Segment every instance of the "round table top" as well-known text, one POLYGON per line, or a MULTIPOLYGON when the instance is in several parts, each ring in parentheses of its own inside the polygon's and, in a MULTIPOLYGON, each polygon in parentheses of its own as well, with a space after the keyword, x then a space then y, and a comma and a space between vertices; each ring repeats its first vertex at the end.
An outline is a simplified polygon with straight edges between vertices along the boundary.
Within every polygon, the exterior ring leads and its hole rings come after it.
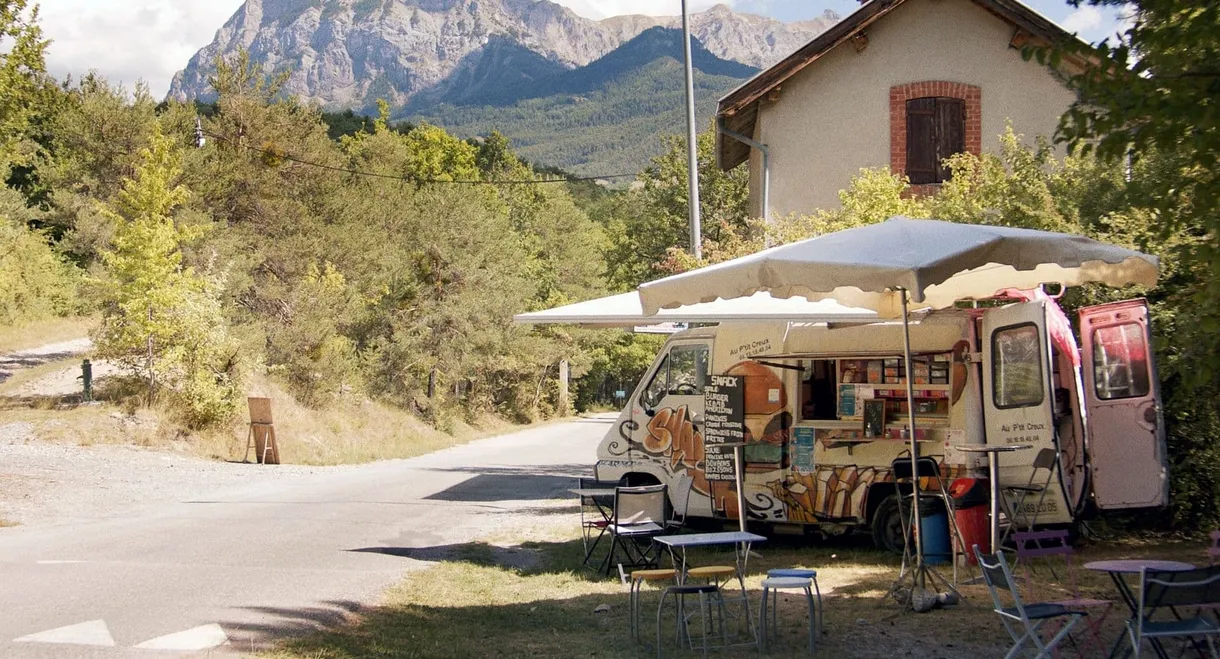
POLYGON ((1085 563, 1083 567, 1090 570, 1114 573, 1139 573, 1143 568, 1149 571, 1172 572, 1188 571, 1196 568, 1196 566, 1188 563, 1175 561, 1148 559, 1121 559, 1117 560, 1104 560, 1085 563))
POLYGON ((954 449, 965 452, 988 453, 993 453, 1010 452, 1029 449, 1034 446, 1030 444, 1021 444, 987 445, 971 444, 969 445, 957 445, 953 446, 954 449))

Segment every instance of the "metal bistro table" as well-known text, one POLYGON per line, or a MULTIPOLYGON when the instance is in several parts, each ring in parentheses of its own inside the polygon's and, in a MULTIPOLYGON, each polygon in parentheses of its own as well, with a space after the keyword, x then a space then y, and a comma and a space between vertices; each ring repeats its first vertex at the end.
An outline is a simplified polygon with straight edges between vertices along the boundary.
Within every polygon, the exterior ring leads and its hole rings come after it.
POLYGON ((679 582, 684 584, 687 564, 686 552, 689 547, 701 547, 721 545, 738 545, 736 563, 739 578, 743 582, 751 545, 756 542, 766 542, 766 537, 753 533, 738 531, 718 532, 660 536, 653 538, 653 542, 666 546, 674 566, 678 571, 679 582), (681 558, 679 562, 676 550, 680 550, 681 558))
MULTIPOLYGON (((1013 452, 1032 448, 1032 444, 979 445, 974 444, 970 445, 954 445, 954 449, 964 452, 975 453, 986 453, 988 460, 988 464, 990 495, 990 518, 989 522, 990 540, 990 551, 995 552, 998 548, 1000 542, 999 525, 999 513, 1000 489, 998 477, 998 458, 1000 453, 1013 452)), ((1015 523, 1011 519, 1009 523, 1015 523)))
MULTIPOLYGON (((1138 575, 1144 570, 1159 572, 1180 572, 1195 569, 1194 565, 1185 562, 1146 559, 1122 559, 1087 562, 1082 566, 1092 571, 1105 572, 1111 577, 1121 597, 1133 616, 1138 615, 1139 602, 1125 576, 1131 574, 1138 575)), ((1167 659, 1167 654, 1156 637, 1149 638, 1158 657, 1167 659)), ((1113 658, 1126 639, 1125 631, 1116 641, 1109 656, 1113 658)))
MULTIPOLYGON (((592 503, 597 509, 602 518, 605 525, 612 523, 614 500, 617 491, 613 488, 572 488, 567 491, 579 497, 582 507, 587 502, 592 503)), ((588 566, 588 562, 605 532, 606 526, 600 526, 601 531, 593 542, 587 546, 582 565, 588 566)), ((583 534, 587 529, 582 529, 583 534)))
POLYGON ((667 548, 673 565, 676 570, 679 584, 685 584, 687 573, 687 549, 691 547, 704 547, 722 545, 735 545, 737 576, 745 610, 745 622, 753 644, 757 643, 756 632, 750 613, 744 581, 751 545, 756 542, 765 542, 767 538, 760 535, 743 531, 730 531, 690 534, 658 536, 653 538, 654 542, 667 548))

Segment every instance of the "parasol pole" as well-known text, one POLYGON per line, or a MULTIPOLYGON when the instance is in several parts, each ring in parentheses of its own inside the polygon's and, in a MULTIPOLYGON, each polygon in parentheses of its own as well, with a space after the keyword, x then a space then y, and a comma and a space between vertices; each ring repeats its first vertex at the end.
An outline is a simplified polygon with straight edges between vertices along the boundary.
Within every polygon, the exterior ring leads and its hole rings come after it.
POLYGON ((903 319, 904 354, 907 385, 908 416, 913 487, 912 507, 915 549, 915 563, 913 569, 917 586, 923 587, 925 583, 924 564, 921 531, 918 460, 920 455, 916 432, 916 416, 913 391, 914 380, 908 306, 909 296, 906 288, 898 287, 901 295, 903 319))

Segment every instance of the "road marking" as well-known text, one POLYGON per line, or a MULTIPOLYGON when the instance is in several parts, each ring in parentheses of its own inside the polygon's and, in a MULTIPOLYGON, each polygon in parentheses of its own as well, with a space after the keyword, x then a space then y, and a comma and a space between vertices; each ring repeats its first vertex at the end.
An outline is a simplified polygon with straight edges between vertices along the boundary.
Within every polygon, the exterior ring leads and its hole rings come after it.
POLYGON ((220 626, 216 624, 209 624, 148 640, 135 646, 138 649, 181 651, 199 651, 213 648, 229 642, 227 636, 220 626))
POLYGON ((104 621, 100 619, 45 631, 17 638, 12 642, 21 643, 49 643, 104 646, 115 646, 115 642, 104 621))

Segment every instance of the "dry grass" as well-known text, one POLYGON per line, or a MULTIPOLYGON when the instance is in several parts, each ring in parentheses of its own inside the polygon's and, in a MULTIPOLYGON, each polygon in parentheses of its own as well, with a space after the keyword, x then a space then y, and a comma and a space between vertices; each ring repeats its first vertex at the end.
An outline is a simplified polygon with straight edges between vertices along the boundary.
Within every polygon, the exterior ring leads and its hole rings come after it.
MULTIPOLYGON (((449 434, 436 429, 404 410, 365 399, 342 401, 321 410, 301 406, 291 396, 267 379, 259 379, 252 388, 250 395, 271 397, 277 439, 282 460, 294 464, 324 465, 355 464, 379 460, 413 457, 513 428, 511 424, 493 417, 484 418, 476 425, 457 423, 449 434)), ((240 454, 246 442, 246 425, 241 425, 223 436, 210 438, 216 457, 240 454)))
MULTIPOLYGON (((515 543, 506 537, 444 549, 447 557, 430 569, 413 573, 386 595, 385 603, 341 628, 315 633, 289 642, 267 655, 273 659, 392 657, 518 657, 536 659, 579 657, 647 657, 656 650, 634 646, 627 637, 627 592, 616 581, 601 579, 576 566, 581 558, 580 542, 567 533, 520 532, 515 543), (611 606, 609 613, 594 612, 602 604, 611 606)), ((911 613, 883 597, 899 568, 894 558, 860 546, 822 546, 777 538, 756 548, 761 556, 752 559, 747 587, 752 607, 758 604, 760 574, 773 567, 816 566, 825 600, 825 634, 819 641, 819 656, 888 659, 899 657, 955 659, 1003 655, 1010 644, 983 586, 962 587, 967 600, 960 605, 922 614, 911 613)), ((1076 563, 1105 558, 1153 556, 1201 563, 1206 557, 1200 544, 1125 543, 1087 549, 1076 563)), ((781 596, 781 638, 770 656, 791 657, 808 656, 804 649, 806 620, 803 598, 781 596)), ((1079 568, 1080 586, 1085 594, 1114 599, 1115 591, 1107 576, 1079 568)), ((1101 632, 1107 645, 1121 633, 1127 611, 1118 603, 1101 632)), ((1043 566, 1037 566, 1028 582, 1041 584, 1039 595, 1062 595, 1065 587, 1055 584, 1043 566)), ((656 591, 645 592, 644 635, 654 634, 656 591)), ((724 564, 732 554, 704 552, 690 557, 693 564, 724 564)), ((1064 650, 1061 656, 1095 656, 1098 650, 1084 647, 1064 650)), ((665 628, 665 643, 672 643, 672 630, 665 628)), ((666 654, 674 657, 674 649, 667 644, 666 654)), ((736 655, 753 654, 747 647, 736 655)))
POLYGON ((99 320, 95 317, 73 317, 71 318, 55 318, 14 327, 0 326, 0 354, 38 347, 44 345, 86 337, 99 320))
MULTIPOLYGON (((379 460, 413 457, 518 427, 491 416, 474 425, 459 423, 448 433, 435 429, 404 410, 364 399, 339 402, 324 409, 305 408, 269 379, 257 379, 249 395, 271 397, 281 462, 292 464, 321 465, 356 464, 379 460)), ((32 423, 35 436, 42 440, 80 445, 111 444, 163 447, 221 460, 240 460, 245 452, 247 432, 244 409, 236 421, 226 427, 202 432, 188 431, 175 421, 173 411, 162 405, 140 406, 131 392, 114 391, 103 381, 96 394, 104 400, 116 401, 82 406, 76 396, 12 397, 21 385, 65 368, 65 363, 52 363, 22 371, 0 386, 0 408, 7 421, 32 423)))
POLYGON ((4 518, 0 518, 0 528, 14 527, 20 524, 17 522, 10 521, 4 518))

